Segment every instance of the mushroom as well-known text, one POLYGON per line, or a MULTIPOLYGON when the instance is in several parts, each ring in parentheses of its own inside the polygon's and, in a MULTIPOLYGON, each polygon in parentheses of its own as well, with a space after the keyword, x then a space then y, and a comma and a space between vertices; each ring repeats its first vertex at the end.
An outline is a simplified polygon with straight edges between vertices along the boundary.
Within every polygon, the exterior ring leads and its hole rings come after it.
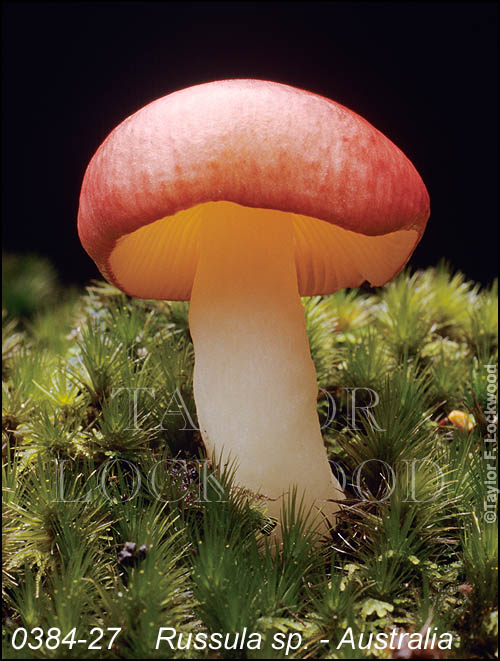
POLYGON ((422 236, 430 212, 426 188, 413 165, 394 144, 359 115, 328 99, 287 85, 258 80, 224 80, 190 87, 156 100, 123 121, 100 146, 86 170, 81 192, 78 222, 80 241, 105 278, 131 296, 151 299, 190 300, 189 323, 195 351, 194 393, 201 434, 209 454, 227 457, 236 462, 235 483, 260 495, 270 515, 279 519, 283 499, 294 484, 305 505, 323 513, 322 521, 334 523, 344 492, 330 469, 317 414, 317 382, 307 338, 301 296, 327 294, 368 281, 373 286, 383 285, 403 268, 422 236))

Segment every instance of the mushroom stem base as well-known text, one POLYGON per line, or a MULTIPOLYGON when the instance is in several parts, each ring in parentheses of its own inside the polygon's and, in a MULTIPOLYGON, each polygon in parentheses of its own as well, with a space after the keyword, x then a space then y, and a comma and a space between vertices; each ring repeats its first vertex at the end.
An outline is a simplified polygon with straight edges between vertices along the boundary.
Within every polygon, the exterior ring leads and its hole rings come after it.
MULTIPOLYGON (((315 370, 311 357, 305 325, 304 310, 299 297, 294 252, 292 222, 284 213, 217 202, 207 204, 202 221, 199 260, 192 291, 189 320, 195 350, 194 393, 201 432, 209 455, 236 461, 235 483, 262 495, 268 514, 279 519, 284 497, 296 486, 298 501, 304 495, 304 506, 321 510, 332 524, 339 505, 327 499, 343 499, 342 490, 331 472, 321 434, 316 405, 317 389, 315 370)), ((321 529, 326 524, 321 516, 321 529)))

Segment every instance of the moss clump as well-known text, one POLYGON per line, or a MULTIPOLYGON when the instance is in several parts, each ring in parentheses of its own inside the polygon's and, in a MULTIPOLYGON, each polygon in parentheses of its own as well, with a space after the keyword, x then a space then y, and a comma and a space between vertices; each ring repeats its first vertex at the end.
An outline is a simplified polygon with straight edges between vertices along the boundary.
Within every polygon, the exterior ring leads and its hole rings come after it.
MULTIPOLYGON (((82 294, 50 296, 41 307, 18 305, 19 272, 7 265, 4 292, 2 437, 4 490, 3 531, 4 655, 8 658, 282 658, 285 653, 272 647, 274 633, 300 634, 302 643, 294 658, 388 658, 390 651, 336 649, 348 625, 358 632, 420 631, 426 623, 455 637, 449 658, 493 658, 496 652, 497 564, 496 521, 485 520, 485 505, 491 497, 488 453, 488 372, 484 365, 497 365, 497 285, 482 289, 445 265, 412 274, 406 272, 382 289, 343 292, 304 300, 308 333, 319 384, 318 408, 329 453, 339 475, 345 475, 348 501, 337 530, 320 547, 309 544, 311 520, 291 495, 285 516, 283 553, 277 553, 265 533, 272 527, 246 492, 232 487, 232 466, 206 466, 197 425, 192 389, 193 354, 187 319, 188 304, 132 300, 105 283, 95 283, 82 294), (155 650, 158 627, 174 627, 178 633, 234 633, 246 629, 263 635, 261 650, 155 650), (98 651, 68 641, 55 649, 14 650, 11 637, 17 628, 61 628, 61 640, 76 627, 75 640, 87 638, 92 627, 122 629, 109 650, 107 632, 98 651), (445 417, 455 408, 472 414, 476 425, 469 431, 453 426, 445 417)), ((44 278, 51 270, 38 262, 44 278)))

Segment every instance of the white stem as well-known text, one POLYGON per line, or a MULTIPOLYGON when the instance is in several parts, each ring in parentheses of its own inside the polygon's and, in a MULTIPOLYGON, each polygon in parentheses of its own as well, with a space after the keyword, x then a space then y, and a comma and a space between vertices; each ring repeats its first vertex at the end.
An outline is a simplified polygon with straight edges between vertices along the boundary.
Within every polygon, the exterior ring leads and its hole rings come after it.
POLYGON ((210 456, 223 456, 237 462, 236 483, 270 499, 266 504, 267 512, 278 519, 283 497, 296 484, 299 498, 305 493, 305 506, 316 505, 332 522, 339 507, 326 499, 341 499, 343 495, 338 483, 332 476, 321 434, 316 406, 317 396, 316 377, 305 328, 304 310, 299 297, 293 246, 293 227, 287 214, 270 210, 257 210, 220 202, 208 204, 202 220, 199 261, 192 291, 189 320, 195 350, 194 393, 202 436, 210 456))

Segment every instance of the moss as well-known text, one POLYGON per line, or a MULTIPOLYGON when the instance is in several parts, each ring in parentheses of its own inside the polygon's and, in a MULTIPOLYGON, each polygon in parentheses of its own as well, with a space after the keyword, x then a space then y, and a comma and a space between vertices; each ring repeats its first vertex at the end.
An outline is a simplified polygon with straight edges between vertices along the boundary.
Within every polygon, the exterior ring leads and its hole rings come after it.
MULTIPOLYGON (((17 306, 19 274, 8 265, 3 295, 9 311, 3 330, 3 438, 4 512, 3 535, 4 655, 10 658, 284 658, 284 652, 271 646, 276 633, 301 636, 294 658, 374 658, 388 653, 336 648, 348 626, 355 632, 420 631, 426 624, 453 634, 455 645, 448 657, 492 658, 496 655, 497 567, 496 523, 484 521, 484 505, 488 498, 487 433, 488 380, 485 364, 497 365, 497 286, 481 289, 445 265, 412 274, 405 272, 384 289, 352 291, 304 300, 308 332, 321 390, 317 404, 330 457, 345 478, 348 501, 337 528, 321 546, 311 545, 311 520, 291 496, 285 518, 284 549, 279 554, 266 534, 273 526, 246 491, 232 487, 232 467, 205 465, 192 394, 193 351, 187 321, 187 304, 132 300, 105 283, 95 283, 83 293, 45 297, 36 314, 33 305, 17 306), (64 636, 76 626, 76 639, 86 638, 93 627, 122 629, 109 650, 91 651, 68 640, 56 650, 13 650, 12 635, 18 627, 60 627, 64 636), (245 628, 263 635, 259 650, 155 650, 156 635, 160 627, 174 627, 178 633, 234 633, 245 628), (456 428, 446 417, 454 408, 473 414, 476 424, 471 431, 456 428)), ((43 277, 56 283, 49 266, 39 263, 43 277)), ((33 260, 26 267, 33 278, 33 260)))

